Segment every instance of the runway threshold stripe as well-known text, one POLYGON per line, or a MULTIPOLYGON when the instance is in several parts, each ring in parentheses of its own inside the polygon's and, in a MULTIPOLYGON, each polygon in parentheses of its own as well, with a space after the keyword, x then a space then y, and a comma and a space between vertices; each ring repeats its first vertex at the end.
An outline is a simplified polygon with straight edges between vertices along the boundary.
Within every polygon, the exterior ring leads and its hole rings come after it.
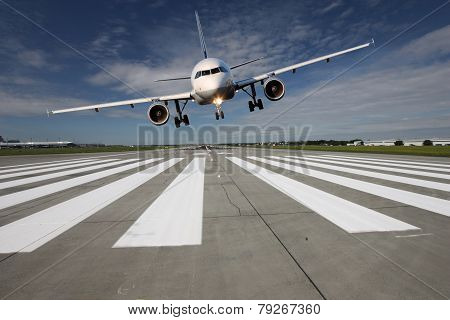
POLYGON ((104 160, 97 160, 66 165, 62 166, 48 168, 28 171, 12 173, 4 175, 0 175, 0 179, 3 179, 12 178, 31 175, 44 173, 53 171, 70 169, 85 166, 87 166, 95 164, 109 162, 119 160, 117 159, 108 159, 104 160))
POLYGON ((43 162, 23 164, 21 165, 8 166, 0 167, 0 174, 2 173, 19 171, 33 169, 35 165, 36 167, 35 168, 42 168, 51 166, 55 166, 59 164, 64 165, 68 163, 73 163, 77 162, 90 161, 101 158, 119 156, 130 154, 131 153, 125 153, 121 154, 117 154, 100 156, 80 158, 76 158, 63 160, 43 162), (6 168, 17 168, 15 169, 8 169, 6 168), (33 165, 33 168, 29 167, 33 165), (3 169, 7 169, 7 170, 1 170, 3 169), (48 166, 46 165, 49 164, 48 166))
POLYGON ((195 158, 190 163, 162 193, 145 211, 139 218, 114 245, 113 248, 136 247, 172 246, 193 245, 197 245, 201 244, 202 238, 202 228, 205 158, 195 158))
POLYGON ((247 158, 269 164, 273 166, 296 172, 305 175, 347 187, 395 201, 447 216, 450 216, 450 201, 407 191, 397 189, 377 184, 354 179, 319 171, 308 168, 304 168, 290 164, 282 163, 275 161, 254 157, 249 157, 247 158))
POLYGON ((410 161, 394 160, 378 158, 358 157, 343 156, 337 155, 326 155, 326 157, 335 158, 354 159, 358 160, 362 160, 372 162, 377 162, 398 163, 410 164, 419 165, 432 166, 439 167, 446 167, 450 168, 450 164, 446 164, 437 162, 422 162, 410 161))
POLYGON ((412 230, 418 228, 370 209, 312 187, 295 180, 235 157, 226 157, 231 161, 252 174, 320 215, 341 228, 350 233, 396 231, 412 230))
POLYGON ((17 192, 5 195, 0 197, 0 209, 6 208, 51 194, 90 182, 119 173, 129 170, 137 168, 140 166, 148 164, 157 161, 162 160, 162 158, 155 158, 144 161, 102 171, 78 177, 41 186, 17 192))
MULTIPOLYGON (((343 165, 358 167, 377 170, 383 171, 387 171, 401 173, 413 175, 423 176, 427 177, 445 179, 450 179, 450 175, 430 172, 426 172, 414 170, 402 169, 392 167, 388 167, 380 165, 374 165, 360 164, 343 161, 338 161, 318 159, 307 157, 302 157, 309 161, 324 162, 333 163, 343 165)), ((287 157, 289 158, 302 159, 301 157, 289 156, 287 157)))
POLYGON ((355 174, 370 177, 391 181, 412 185, 439 190, 450 192, 450 184, 443 183, 419 179, 376 172, 351 168, 344 167, 311 162, 295 159, 291 157, 286 157, 268 156, 273 159, 287 161, 305 165, 337 171, 355 174))
POLYGON ((0 190, 4 189, 18 186, 47 180, 59 177, 91 171, 122 164, 134 161, 138 161, 138 159, 126 159, 128 160, 123 160, 111 162, 111 160, 106 160, 94 162, 98 165, 89 166, 77 169, 70 170, 42 175, 25 178, 11 181, 4 182, 0 182, 0 190), (103 162, 109 162, 104 164, 97 164, 103 162))
MULTIPOLYGON (((32 174, 33 173, 27 173, 34 170, 38 170, 48 168, 50 168, 49 171, 56 170, 58 170, 58 168, 73 164, 79 164, 93 162, 97 160, 98 159, 87 159, 83 160, 69 161, 63 163, 51 164, 47 165, 37 166, 23 167, 18 169, 14 169, 4 170, 0 171, 0 179, 4 179, 10 177, 14 177, 16 176, 32 174)), ((118 160, 116 159, 110 159, 113 160, 118 160)))
MULTIPOLYGON (((334 161, 334 163, 345 163, 349 165, 356 166, 377 168, 390 168, 389 171, 393 171, 402 172, 397 170, 403 170, 401 169, 391 167, 398 167, 414 169, 423 170, 427 170, 445 172, 450 172, 450 169, 443 168, 431 167, 427 165, 416 165, 396 164, 388 162, 379 162, 375 163, 370 161, 356 160, 348 159, 346 158, 341 160, 341 158, 332 158, 321 156, 311 156, 303 156, 303 158, 310 159, 316 161, 322 160, 323 161, 334 161), (364 165, 361 163, 367 163, 371 166, 364 165), (389 167, 384 166, 388 165, 389 167)), ((287 156, 300 159, 301 157, 291 156, 287 156)), ((388 169, 377 169, 380 170, 388 170, 388 169)), ((423 172, 427 174, 429 172, 423 172)), ((449 175, 446 176, 450 177, 449 175)))
POLYGON ((183 159, 181 158, 174 158, 137 173, 131 175, 56 205, 4 226, 0 228, 0 253, 27 252, 31 252, 43 245, 74 226, 151 179, 183 159))

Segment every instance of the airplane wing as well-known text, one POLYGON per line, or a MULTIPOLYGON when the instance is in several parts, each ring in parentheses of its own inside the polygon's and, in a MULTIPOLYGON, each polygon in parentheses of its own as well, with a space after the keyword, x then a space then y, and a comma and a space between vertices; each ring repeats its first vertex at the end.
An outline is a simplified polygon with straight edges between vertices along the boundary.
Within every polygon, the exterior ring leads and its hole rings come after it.
POLYGON ((170 81, 183 80, 187 80, 191 78, 190 76, 188 76, 184 77, 171 78, 163 79, 159 79, 153 81, 155 82, 161 82, 170 81))
POLYGON ((106 103, 70 108, 48 111, 46 112, 49 114, 55 114, 71 112, 87 110, 94 110, 98 112, 100 109, 128 105, 134 108, 134 104, 145 103, 149 103, 157 101, 185 100, 191 99, 191 92, 183 92, 185 93, 156 97, 150 97, 128 100, 106 103))
POLYGON ((362 49, 374 44, 373 38, 372 41, 358 46, 337 52, 327 55, 299 63, 282 68, 272 71, 256 76, 243 80, 236 82, 236 89, 240 89, 255 83, 266 79, 272 76, 274 76, 290 71, 295 72, 299 68, 322 61, 327 61, 328 63, 330 59, 347 53, 362 49))

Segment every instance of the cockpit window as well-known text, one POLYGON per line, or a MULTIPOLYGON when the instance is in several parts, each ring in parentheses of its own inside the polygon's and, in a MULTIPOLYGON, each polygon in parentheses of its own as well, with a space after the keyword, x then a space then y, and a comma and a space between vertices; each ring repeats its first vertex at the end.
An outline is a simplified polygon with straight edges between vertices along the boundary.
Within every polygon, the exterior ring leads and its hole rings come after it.
POLYGON ((219 66, 221 67, 212 68, 214 69, 208 70, 198 71, 195 76, 195 80, 196 79, 200 77, 212 74, 216 74, 222 72, 227 72, 227 70, 223 67, 219 66))

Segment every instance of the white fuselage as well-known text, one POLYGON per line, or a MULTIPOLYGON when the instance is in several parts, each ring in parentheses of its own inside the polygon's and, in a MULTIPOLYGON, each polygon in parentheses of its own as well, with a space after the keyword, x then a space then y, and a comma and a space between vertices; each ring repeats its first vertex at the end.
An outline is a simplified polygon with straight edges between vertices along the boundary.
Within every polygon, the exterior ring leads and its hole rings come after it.
POLYGON ((202 105, 213 104, 221 104, 221 102, 233 98, 235 94, 235 86, 230 68, 226 63, 219 59, 213 58, 206 58, 195 65, 191 74, 192 96, 198 104, 202 105))

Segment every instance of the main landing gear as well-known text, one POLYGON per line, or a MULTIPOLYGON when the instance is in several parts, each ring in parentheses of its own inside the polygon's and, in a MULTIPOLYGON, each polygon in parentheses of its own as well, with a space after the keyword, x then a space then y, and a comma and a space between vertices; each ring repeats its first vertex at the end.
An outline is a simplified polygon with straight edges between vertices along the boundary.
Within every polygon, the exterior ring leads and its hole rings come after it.
POLYGON ((175 116, 174 119, 175 124, 176 128, 179 128, 181 123, 184 123, 186 127, 187 126, 190 124, 188 116, 185 114, 183 115, 182 113, 188 102, 188 100, 185 101, 182 108, 180 108, 180 105, 178 100, 175 100, 176 110, 178 116, 175 116))
POLYGON ((246 90, 242 88, 243 91, 249 95, 252 99, 253 100, 248 101, 249 111, 252 112, 255 110, 255 107, 258 107, 260 111, 261 110, 264 109, 262 100, 260 99, 256 99, 256 90, 254 84, 252 84, 250 85, 251 89, 251 93, 247 92, 246 90))
POLYGON ((257 101, 249 101, 248 103, 250 112, 253 112, 255 108, 256 107, 257 107, 261 110, 264 109, 263 104, 261 99, 257 99, 257 101))

